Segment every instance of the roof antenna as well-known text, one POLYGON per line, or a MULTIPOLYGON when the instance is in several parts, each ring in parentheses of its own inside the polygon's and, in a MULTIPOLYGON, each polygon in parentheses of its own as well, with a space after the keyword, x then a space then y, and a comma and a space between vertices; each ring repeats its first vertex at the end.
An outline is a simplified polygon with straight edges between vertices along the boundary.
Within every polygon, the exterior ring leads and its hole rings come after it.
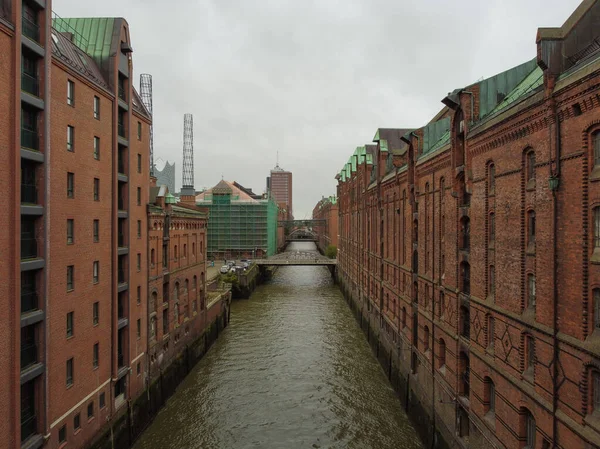
POLYGON ((277 167, 279 167, 279 163, 278 162, 279 158, 278 154, 279 156, 279 152, 277 151, 276 166, 277 167))
POLYGON ((224 177, 222 173, 222 180, 224 180, 224 177))

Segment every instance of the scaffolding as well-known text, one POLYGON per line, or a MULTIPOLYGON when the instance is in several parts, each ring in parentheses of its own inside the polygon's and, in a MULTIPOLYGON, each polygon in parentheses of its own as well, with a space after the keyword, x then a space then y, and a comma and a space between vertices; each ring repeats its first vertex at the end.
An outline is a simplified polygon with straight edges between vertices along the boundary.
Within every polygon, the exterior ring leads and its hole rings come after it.
POLYGON ((277 206, 272 199, 256 200, 240 200, 238 195, 227 193, 205 194, 204 200, 197 203, 199 207, 209 208, 208 237, 208 256, 215 260, 237 258, 256 258, 267 257, 275 254, 277 250, 277 206))

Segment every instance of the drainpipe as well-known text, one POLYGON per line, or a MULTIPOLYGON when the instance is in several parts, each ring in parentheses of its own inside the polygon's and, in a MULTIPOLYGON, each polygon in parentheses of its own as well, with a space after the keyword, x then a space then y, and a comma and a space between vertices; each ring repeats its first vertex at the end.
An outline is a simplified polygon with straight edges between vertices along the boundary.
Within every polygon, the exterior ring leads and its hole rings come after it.
MULTIPOLYGON (((49 357, 49 291, 48 272, 50 264, 49 251, 50 248, 48 227, 50 211, 50 154, 51 150, 50 139, 50 110, 51 106, 50 89, 50 81, 52 61, 51 49, 51 45, 46 45, 45 50, 44 67, 45 71, 44 88, 44 148, 45 156, 44 160, 45 170, 44 215, 44 228, 45 250, 44 254, 45 260, 45 264, 43 281, 44 285, 44 304, 45 316, 44 323, 45 345, 45 359, 46 371, 44 376, 45 422, 45 433, 44 438, 46 441, 50 434, 49 405, 48 395, 49 389, 49 371, 48 367, 49 357)), ((47 43, 51 38, 51 10, 47 8, 46 13, 45 34, 47 43)))
POLYGON ((553 447, 557 447, 557 420, 556 415, 558 403, 558 378, 559 374, 558 367, 558 328, 559 324, 558 319, 558 281, 557 238, 558 225, 557 221, 558 215, 557 192, 559 186, 561 162, 561 138, 559 114, 557 110, 555 101, 553 97, 550 98, 552 111, 555 119, 554 136, 551 129, 549 138, 554 139, 555 147, 555 164, 554 173, 552 173, 552 166, 550 166, 550 187, 552 191, 553 215, 552 223, 553 225, 553 406, 553 447))

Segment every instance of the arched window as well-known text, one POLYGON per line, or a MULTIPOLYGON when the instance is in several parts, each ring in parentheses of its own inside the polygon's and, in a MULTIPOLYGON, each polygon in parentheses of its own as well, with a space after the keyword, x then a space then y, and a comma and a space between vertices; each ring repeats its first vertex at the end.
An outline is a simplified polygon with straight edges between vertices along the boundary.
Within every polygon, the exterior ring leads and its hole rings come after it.
POLYGON ((461 280, 461 290, 464 294, 469 295, 470 293, 470 266, 468 262, 461 262, 460 266, 461 280))
POLYGON ((484 381, 484 405, 485 413, 491 416, 495 415, 495 385, 491 378, 485 376, 484 381))
POLYGON ((174 320, 175 324, 178 324, 179 322, 179 303, 175 303, 174 310, 174 320))
POLYGON ((155 249, 151 249, 151 256, 150 254, 151 262, 151 267, 153 268, 155 265, 155 249))
POLYGON ((187 256, 187 244, 184 244, 183 247, 183 257, 186 258, 187 256))
POLYGON ((202 256, 204 251, 203 248, 203 241, 200 241, 200 256, 202 256))
POLYGON ((535 358, 535 344, 533 336, 529 335, 525 335, 524 342, 524 374, 528 375, 533 376, 534 372, 535 358))
POLYGON ((488 167, 488 193, 491 195, 495 193, 495 165, 491 162, 488 167))
POLYGON ((195 256, 195 242, 193 242, 192 245, 192 256, 195 256))
POLYGON ((489 294, 490 296, 494 296, 495 292, 495 267, 494 265, 490 265, 489 270, 489 276, 488 280, 489 284, 489 294))
POLYGON ((600 370, 594 368, 591 372, 591 412, 596 414, 600 414, 600 370))
POLYGON ((443 338, 439 338, 439 364, 438 368, 441 368, 445 366, 446 362, 446 346, 445 342, 443 338))
POLYGON ((440 291, 439 295, 438 310, 438 315, 441 319, 442 318, 444 317, 445 309, 445 295, 443 291, 440 291))
POLYGON ((174 301, 178 301, 179 297, 179 283, 177 282, 175 283, 174 294, 174 301))
POLYGON ((401 319, 402 323, 402 327, 405 328, 406 328, 406 309, 404 306, 402 309, 401 319))
POLYGON ((442 178, 440 180, 440 203, 443 204, 444 204, 445 191, 445 180, 446 179, 442 178))
POLYGON ((534 180, 535 180, 535 168, 536 160, 534 151, 530 150, 526 155, 526 167, 527 179, 528 183, 534 180))
POLYGON ((524 449, 535 449, 536 431, 536 423, 534 417, 528 409, 523 408, 520 410, 521 422, 521 427, 520 431, 521 435, 525 440, 525 444, 524 449))
POLYGON ((460 221, 461 227, 461 249, 467 251, 470 249, 470 221, 469 217, 462 217, 460 221))
POLYGON ((184 293, 186 293, 187 294, 189 290, 189 282, 187 278, 184 283, 185 288, 184 293))
POLYGON ((495 241, 495 214, 490 212, 489 217, 489 240, 490 246, 494 246, 493 245, 495 241))
POLYGON ((197 277, 195 274, 193 277, 193 282, 192 286, 193 290, 196 290, 197 288, 197 277))
POLYGON ((174 259, 177 260, 178 258, 178 249, 177 245, 174 245, 174 259))
POLYGON ((461 351, 459 358, 460 380, 460 392, 461 396, 469 397, 470 391, 470 363, 468 355, 464 352, 461 351))
POLYGON ((156 311, 157 301, 158 300, 157 296, 157 292, 153 291, 151 295, 150 307, 150 311, 151 313, 156 311))
POLYGON ((425 325, 424 328, 424 351, 428 351, 429 349, 429 343, 430 333, 429 329, 427 325, 425 325))

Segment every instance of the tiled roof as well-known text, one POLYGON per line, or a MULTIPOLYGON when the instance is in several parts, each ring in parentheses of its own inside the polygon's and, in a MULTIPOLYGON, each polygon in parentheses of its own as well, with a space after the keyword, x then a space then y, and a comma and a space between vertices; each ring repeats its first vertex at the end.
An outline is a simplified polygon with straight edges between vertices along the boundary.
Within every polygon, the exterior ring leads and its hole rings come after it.
POLYGON ((108 90, 108 85, 95 61, 87 54, 71 42, 68 34, 60 32, 54 28, 52 31, 52 55, 94 83, 108 90))

